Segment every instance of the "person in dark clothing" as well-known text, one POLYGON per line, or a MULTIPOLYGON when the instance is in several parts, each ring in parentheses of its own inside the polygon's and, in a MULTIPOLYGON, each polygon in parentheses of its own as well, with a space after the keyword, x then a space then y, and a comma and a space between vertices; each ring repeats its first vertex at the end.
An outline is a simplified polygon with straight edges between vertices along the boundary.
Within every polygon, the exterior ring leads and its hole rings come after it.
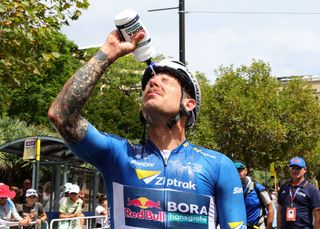
POLYGON ((25 179, 23 182, 23 186, 19 193, 19 202, 20 204, 24 204, 26 200, 26 191, 31 188, 32 184, 31 180, 29 179, 25 179))
POLYGON ((320 228, 320 195, 319 190, 315 188, 312 184, 305 179, 305 175, 307 168, 305 161, 299 157, 293 157, 289 162, 289 170, 291 178, 282 185, 279 192, 278 197, 278 203, 277 218, 278 222, 277 224, 279 229, 295 229, 302 228, 307 229, 316 228, 320 228))

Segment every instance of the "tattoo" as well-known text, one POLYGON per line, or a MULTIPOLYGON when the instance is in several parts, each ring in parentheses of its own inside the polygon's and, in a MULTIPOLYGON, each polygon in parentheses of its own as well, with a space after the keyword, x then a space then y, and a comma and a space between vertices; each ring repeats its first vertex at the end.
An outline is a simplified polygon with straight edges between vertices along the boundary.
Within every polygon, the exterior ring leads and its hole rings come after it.
POLYGON ((95 54, 95 59, 97 60, 97 64, 101 67, 100 68, 105 70, 107 67, 109 63, 108 58, 107 60, 107 55, 103 52, 100 50, 95 54))
POLYGON ((64 86, 62 90, 52 104, 50 110, 54 116, 51 120, 56 128, 67 143, 74 143, 82 140, 86 133, 88 128, 88 121, 80 116, 81 111, 88 99, 97 83, 110 63, 106 54, 99 50, 94 57, 71 77, 64 86))

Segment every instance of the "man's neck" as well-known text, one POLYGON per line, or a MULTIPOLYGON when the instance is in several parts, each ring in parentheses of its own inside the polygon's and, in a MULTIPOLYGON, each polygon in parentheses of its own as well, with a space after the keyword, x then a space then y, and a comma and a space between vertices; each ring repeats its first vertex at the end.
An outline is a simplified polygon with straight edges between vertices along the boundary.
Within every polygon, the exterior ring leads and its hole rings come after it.
POLYGON ((184 142, 186 138, 184 128, 180 128, 180 126, 176 124, 171 129, 167 127, 155 127, 153 126, 149 127, 148 132, 148 136, 151 141, 156 145, 159 150, 172 150, 176 148, 184 142))
POLYGON ((291 184, 292 186, 296 186, 300 184, 305 180, 304 176, 302 176, 298 178, 292 178, 291 180, 291 184))
POLYGON ((28 207, 33 207, 34 205, 35 204, 30 204, 26 202, 25 205, 28 207))

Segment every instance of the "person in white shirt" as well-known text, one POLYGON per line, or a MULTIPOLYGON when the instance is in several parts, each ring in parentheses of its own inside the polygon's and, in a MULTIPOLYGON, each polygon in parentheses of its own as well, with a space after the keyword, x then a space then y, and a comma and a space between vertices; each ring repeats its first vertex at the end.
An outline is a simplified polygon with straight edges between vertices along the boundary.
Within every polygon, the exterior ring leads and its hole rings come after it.
POLYGON ((66 183, 63 188, 64 192, 63 192, 64 194, 59 201, 59 206, 61 206, 64 201, 69 197, 69 191, 72 189, 70 188, 74 185, 71 183, 66 183))
POLYGON ((96 228, 109 228, 109 222, 108 217, 109 213, 108 208, 107 196, 104 194, 98 194, 97 199, 98 197, 98 205, 95 210, 95 215, 97 216, 101 216, 105 215, 107 217, 101 217, 97 218, 96 223, 96 228))

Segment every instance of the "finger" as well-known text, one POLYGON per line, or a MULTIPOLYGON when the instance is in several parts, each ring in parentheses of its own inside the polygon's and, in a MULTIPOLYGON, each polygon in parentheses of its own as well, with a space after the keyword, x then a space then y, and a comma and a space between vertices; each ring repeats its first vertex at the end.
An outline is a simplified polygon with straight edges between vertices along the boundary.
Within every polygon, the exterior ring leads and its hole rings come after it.
POLYGON ((136 34, 135 35, 132 40, 132 42, 135 48, 139 42, 144 38, 145 34, 145 32, 143 31, 141 31, 136 34))

